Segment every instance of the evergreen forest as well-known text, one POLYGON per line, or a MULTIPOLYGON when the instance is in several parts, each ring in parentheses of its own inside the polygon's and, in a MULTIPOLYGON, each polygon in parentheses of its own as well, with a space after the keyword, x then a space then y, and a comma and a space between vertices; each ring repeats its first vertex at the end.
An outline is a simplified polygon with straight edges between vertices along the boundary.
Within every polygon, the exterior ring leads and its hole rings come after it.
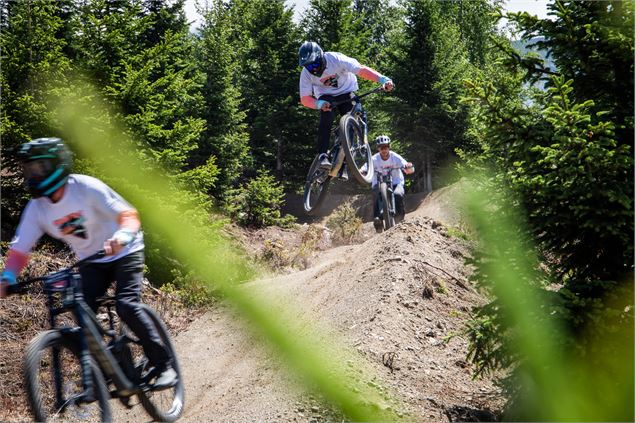
MULTIPOLYGON (((55 103, 70 102, 81 108, 98 97, 105 107, 95 126, 115 121, 134 144, 134 161, 162 168, 170 183, 187 188, 187 198, 177 200, 194 204, 218 226, 230 221, 247 227, 292 226, 294 217, 283 212, 286 195, 300 193, 316 150, 319 113, 300 105, 298 49, 304 40, 317 41, 325 51, 341 52, 393 79, 393 92, 368 97, 364 104, 369 116, 370 138, 389 133, 394 149, 416 165, 416 173, 408 180, 407 193, 430 192, 469 174, 479 174, 482 189, 508 193, 494 213, 503 217, 515 209, 520 225, 497 227, 498 240, 515 239, 540 262, 524 283, 540 297, 543 314, 564 329, 543 335, 574 360, 585 360, 588 366, 605 366, 604 358, 622 354, 624 344, 633 344, 634 32, 634 1, 549 0, 547 20, 525 13, 507 13, 502 0, 337 0, 313 0, 297 20, 292 5, 281 0, 210 0, 199 5, 202 22, 194 28, 185 16, 185 0, 0 0, 0 134, 2 145, 2 250, 4 254, 28 198, 16 153, 21 144, 38 137, 60 136, 72 146, 80 141, 54 109, 55 103), (608 333, 615 336, 600 345, 593 340, 608 333), (507 31, 497 25, 503 15, 509 22, 507 31)), ((507 318, 505 301, 496 289, 488 263, 510 246, 504 242, 499 251, 477 249, 471 259, 475 283, 488 293, 489 302, 473 309, 464 335, 470 340, 469 358, 477 375, 505 374, 500 380, 510 401, 519 405, 510 419, 534 419, 537 406, 525 392, 527 363, 514 349, 519 330, 507 318)), ((187 284, 187 269, 173 257, 172 247, 158 235, 147 234, 148 277, 156 286, 174 280, 187 284)), ((101 173, 94 158, 76 155, 74 171, 99 177, 118 188, 128 183, 101 173)), ((631 412, 599 415, 599 420, 633 418, 631 412)), ((633 396, 632 379, 614 391, 633 396)), ((375 87, 373 83, 360 79, 360 93, 375 87)))

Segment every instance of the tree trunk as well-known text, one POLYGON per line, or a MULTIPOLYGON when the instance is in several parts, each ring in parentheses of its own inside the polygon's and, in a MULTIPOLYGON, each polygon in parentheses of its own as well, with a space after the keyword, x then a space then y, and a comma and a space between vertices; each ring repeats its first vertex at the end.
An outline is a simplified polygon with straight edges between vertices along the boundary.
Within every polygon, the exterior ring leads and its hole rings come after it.
POLYGON ((278 139, 276 145, 277 143, 276 162, 276 175, 279 180, 281 180, 283 176, 283 170, 282 151, 283 153, 282 144, 282 140, 278 139))

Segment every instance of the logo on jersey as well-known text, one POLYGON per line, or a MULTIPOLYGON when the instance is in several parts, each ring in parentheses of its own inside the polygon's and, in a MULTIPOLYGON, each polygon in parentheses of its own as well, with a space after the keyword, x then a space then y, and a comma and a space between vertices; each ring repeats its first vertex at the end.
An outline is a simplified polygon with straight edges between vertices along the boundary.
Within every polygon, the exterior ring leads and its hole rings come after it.
POLYGON ((73 235, 83 239, 87 238, 86 228, 83 225, 85 219, 81 211, 72 213, 54 221, 54 223, 58 228, 63 235, 73 235))
POLYGON ((320 79, 320 81, 323 85, 335 88, 338 88, 338 75, 336 74, 334 75, 328 76, 324 78, 320 79))

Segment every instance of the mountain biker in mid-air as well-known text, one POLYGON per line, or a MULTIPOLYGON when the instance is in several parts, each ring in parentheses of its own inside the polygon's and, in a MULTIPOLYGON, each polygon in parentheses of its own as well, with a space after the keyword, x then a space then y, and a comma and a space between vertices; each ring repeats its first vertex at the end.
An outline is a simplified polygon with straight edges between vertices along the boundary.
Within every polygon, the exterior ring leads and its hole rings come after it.
POLYGON ((85 301, 96 312, 96 299, 105 294, 112 281, 116 280, 116 308, 119 316, 140 340, 146 355, 155 369, 156 378, 154 389, 162 389, 175 385, 177 375, 171 364, 168 352, 162 343, 154 325, 140 307, 140 296, 144 262, 144 244, 138 212, 117 193, 101 181, 90 176, 70 173, 72 161, 71 153, 60 138, 39 138, 23 144, 17 155, 22 165, 25 186, 33 197, 28 203, 23 212, 0 277, 0 299, 7 295, 7 285, 15 284, 17 276, 27 264, 30 252, 42 235, 46 234, 66 242, 80 259, 91 256, 101 250, 105 252, 105 257, 81 265, 79 269, 82 279, 82 288, 85 301))
MULTIPOLYGON (((374 154, 372 158, 375 172, 381 174, 391 173, 393 187, 393 193, 395 197, 395 209, 396 214, 395 219, 397 223, 401 222, 405 216, 405 202, 404 179, 401 168, 407 174, 412 174, 414 171, 412 163, 408 162, 400 155, 390 150, 390 138, 385 135, 380 135, 375 138, 375 142, 379 153, 374 154)), ((376 179, 372 180, 372 190, 374 209, 373 213, 374 217, 373 222, 376 231, 381 233, 383 226, 380 214, 379 197, 379 185, 376 179)))
MULTIPOLYGON (((300 77, 300 97, 303 106, 321 111, 318 133, 318 150, 321 166, 328 169, 332 166, 327 155, 329 144, 329 135, 335 116, 330 103, 350 98, 352 93, 358 89, 356 74, 368 80, 382 84, 386 92, 393 89, 394 85, 391 79, 366 66, 361 65, 357 60, 336 52, 324 52, 316 42, 305 41, 299 49, 299 65, 303 67, 300 77)), ((336 106, 342 115, 351 110, 353 106, 350 101, 336 106)), ((348 175, 344 173, 340 176, 346 179, 348 175)))

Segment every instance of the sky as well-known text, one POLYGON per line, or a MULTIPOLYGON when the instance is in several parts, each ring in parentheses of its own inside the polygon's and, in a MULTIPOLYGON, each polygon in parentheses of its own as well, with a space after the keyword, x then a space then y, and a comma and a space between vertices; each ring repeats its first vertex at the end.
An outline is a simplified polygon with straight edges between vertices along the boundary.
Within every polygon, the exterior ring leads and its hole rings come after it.
MULTIPOLYGON (((512 12, 526 11, 541 18, 547 18, 547 5, 550 0, 507 0, 505 8, 507 11, 512 12)), ((188 18, 193 24, 194 27, 198 26, 198 22, 200 22, 200 16, 196 10, 196 3, 203 5, 206 5, 206 0, 186 0, 186 14, 188 18)), ((298 21, 301 14, 308 6, 310 0, 285 0, 285 3, 290 6, 295 5, 295 20, 298 21)), ((500 26, 505 25, 505 22, 501 22, 500 26)))

